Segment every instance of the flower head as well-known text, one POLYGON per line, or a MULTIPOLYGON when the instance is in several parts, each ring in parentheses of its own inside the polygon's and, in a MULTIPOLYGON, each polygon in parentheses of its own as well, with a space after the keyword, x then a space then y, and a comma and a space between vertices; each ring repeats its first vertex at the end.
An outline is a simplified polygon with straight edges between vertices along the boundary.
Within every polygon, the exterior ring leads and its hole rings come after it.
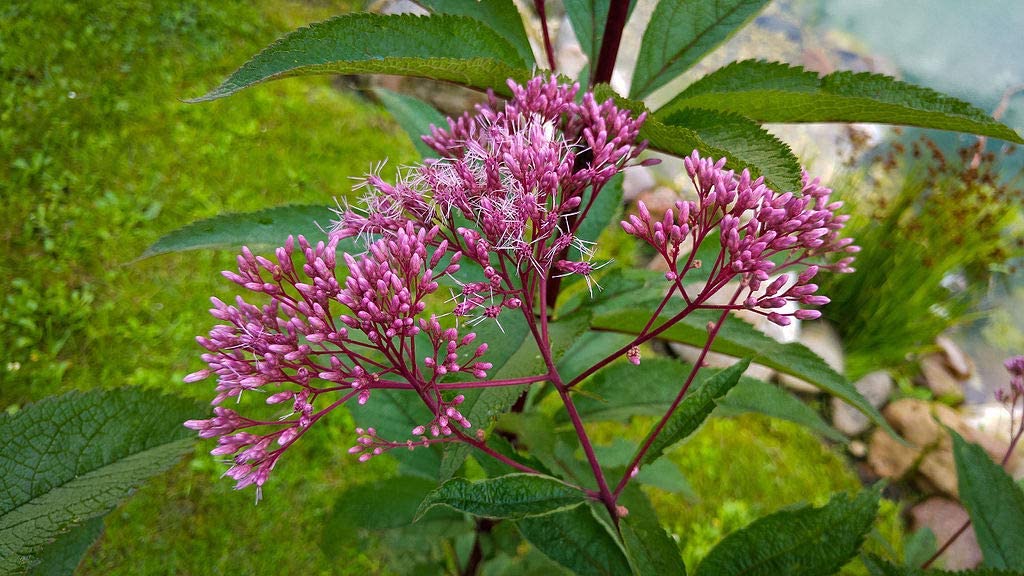
POLYGON ((725 159, 715 161, 700 157, 696 151, 683 162, 696 192, 696 200, 679 201, 660 218, 655 218, 641 201, 637 213, 621 223, 623 230, 654 247, 669 266, 666 278, 681 286, 687 271, 697 267, 694 255, 701 244, 716 233, 720 252, 704 289, 696 297, 698 303, 735 278, 741 279, 744 293, 738 300, 746 308, 763 314, 774 323, 787 326, 793 319, 813 319, 821 315, 817 310, 803 309, 788 313, 779 311, 791 302, 812 306, 827 304, 829 298, 816 294, 818 286, 811 282, 819 271, 851 272, 852 254, 860 249, 839 234, 848 217, 837 212, 842 203, 830 201, 831 191, 803 173, 803 187, 800 194, 776 192, 765 185, 762 178, 752 179, 747 169, 738 174, 724 168, 725 159), (838 261, 826 262, 821 258, 833 254, 842 254, 838 261), (689 252, 683 247, 690 243, 689 252))
POLYGON ((456 374, 481 380, 488 378, 487 343, 474 342, 476 335, 443 324, 426 308, 443 278, 462 289, 449 302, 454 318, 471 317, 469 324, 498 319, 503 311, 529 307, 535 300, 538 283, 553 271, 582 274, 590 283, 589 243, 577 235, 578 223, 609 179, 628 165, 645 147, 636 141, 643 120, 616 108, 611 101, 598 104, 590 93, 577 100, 578 86, 536 77, 524 86, 509 83, 513 98, 503 104, 494 99, 423 138, 441 157, 402 171, 396 183, 384 181, 378 168, 361 183, 359 207, 342 209, 325 243, 289 238, 270 260, 243 248, 236 271, 224 272, 225 277, 267 301, 259 307, 238 297, 232 306, 214 298, 211 314, 223 322, 199 340, 207 367, 186 377, 189 382, 217 377, 214 417, 185 423, 202 437, 219 439, 213 454, 232 457, 226 475, 236 480, 238 488, 263 485, 283 452, 323 416, 351 400, 366 404, 378 388, 405 389, 423 399, 433 417, 410 430, 419 439, 382 439, 374 428, 357 429, 358 439, 351 451, 361 462, 389 450, 468 438, 463 431, 474 425, 460 407, 464 398, 441 387, 442 381, 456 374), (277 418, 248 417, 219 404, 262 393, 277 418), (572 245, 589 258, 575 263, 565 258, 572 245), (339 249, 354 238, 364 251, 339 249), (467 262, 473 268, 468 275, 459 272, 467 262))

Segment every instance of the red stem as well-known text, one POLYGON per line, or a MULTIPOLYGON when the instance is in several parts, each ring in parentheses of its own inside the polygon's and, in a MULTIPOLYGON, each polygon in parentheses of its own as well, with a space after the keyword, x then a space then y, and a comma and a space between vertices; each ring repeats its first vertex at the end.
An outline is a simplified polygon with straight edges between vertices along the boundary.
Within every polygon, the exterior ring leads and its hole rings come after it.
MULTIPOLYGON (((657 437, 662 431, 669 420, 682 401, 685 395, 703 364, 706 357, 717 334, 727 317, 730 310, 724 310, 710 331, 707 339, 682 388, 667 411, 640 448, 627 468, 615 490, 614 495, 617 499, 632 477, 632 472, 638 465, 657 437)), ((739 288, 734 295, 730 303, 734 302, 743 289, 739 288)))
MULTIPOLYGON (((482 388, 526 385, 545 381, 549 378, 547 374, 499 380, 443 383, 438 383, 434 385, 437 389, 446 390, 482 388)), ((369 389, 393 389, 414 390, 415 386, 407 382, 399 382, 387 380, 381 380, 368 386, 369 389)), ((348 386, 317 390, 323 392, 349 388, 348 386)))
MULTIPOLYGON (((569 394, 569 389, 563 382, 551 357, 547 323, 548 306, 546 300, 547 283, 541 281, 538 298, 541 327, 541 337, 538 343, 553 386, 556 388, 569 416, 598 486, 598 496, 609 512, 614 521, 618 525, 618 515, 616 511, 615 498, 610 490, 592 444, 586 431, 581 418, 569 394)), ((527 319, 532 323, 532 313, 527 319)))
POLYGON ((545 0, 534 0, 534 4, 541 22, 545 51, 549 67, 551 71, 556 71, 557 67, 555 62, 552 45, 550 38, 549 30, 546 18, 545 0))
POLYGON ((594 73, 592 77, 591 86, 600 83, 608 83, 611 79, 629 9, 630 0, 612 0, 610 3, 602 43, 594 73))

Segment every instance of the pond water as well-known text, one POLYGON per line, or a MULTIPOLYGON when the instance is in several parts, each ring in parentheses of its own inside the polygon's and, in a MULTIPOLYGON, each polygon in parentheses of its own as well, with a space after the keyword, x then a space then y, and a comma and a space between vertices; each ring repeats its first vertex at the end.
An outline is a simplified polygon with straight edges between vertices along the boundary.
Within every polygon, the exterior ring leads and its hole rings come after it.
MULTIPOLYGON (((801 0, 795 5, 804 20, 821 30, 839 30, 855 38, 867 52, 892 64, 904 79, 939 90, 972 103, 990 112, 995 109, 1007 89, 1024 84, 1024 0, 986 0, 979 2, 950 0, 801 0)), ((967 392, 968 402, 990 402, 993 388, 1007 382, 1000 361, 1009 353, 1023 354, 1024 314, 1024 273, 1018 273, 1005 288, 994 290, 985 307, 999 311, 1001 324, 982 323, 963 329, 956 337, 978 363, 981 384, 967 392)), ((1020 133, 1024 133, 1024 91, 1010 101, 1002 120, 1020 133)), ((1018 150, 1003 167, 1007 174, 1015 174, 1024 167, 1024 155, 1018 150)), ((966 142, 963 136, 929 133, 950 148, 958 141, 966 142)))

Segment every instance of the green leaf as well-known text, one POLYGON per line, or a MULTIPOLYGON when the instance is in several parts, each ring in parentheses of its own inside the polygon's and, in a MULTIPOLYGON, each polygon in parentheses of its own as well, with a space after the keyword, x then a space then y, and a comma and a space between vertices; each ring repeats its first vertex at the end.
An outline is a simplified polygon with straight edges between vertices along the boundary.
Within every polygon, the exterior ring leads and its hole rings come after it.
POLYGON ((744 359, 730 367, 716 373, 699 385, 692 385, 677 408, 658 435, 653 440, 640 461, 641 466, 651 463, 658 459, 668 447, 692 434, 715 408, 717 399, 722 397, 737 384, 742 374, 749 365, 749 360, 744 359))
POLYGON ((97 516, 78 525, 61 535, 51 544, 46 547, 39 556, 39 563, 34 566, 29 573, 32 576, 71 576, 92 544, 101 536, 104 526, 103 516, 97 516))
MULTIPOLYGON (((521 313, 508 317, 499 317, 505 332, 501 336, 495 334, 495 328, 488 326, 489 336, 477 329, 478 341, 494 346, 500 344, 503 352, 514 350, 510 355, 495 357, 504 361, 496 362, 489 349, 485 359, 494 365, 489 373, 492 379, 504 379, 542 374, 547 372, 541 352, 521 313)), ((510 409, 519 397, 529 386, 517 386, 492 387, 464 390, 465 400, 459 408, 476 429, 485 429, 497 417, 510 409)), ((564 353, 588 327, 588 319, 582 315, 577 315, 570 320, 549 323, 550 354, 556 363, 564 353)), ((449 479, 461 465, 472 447, 464 443, 455 443, 446 447, 441 473, 441 480, 449 479)))
POLYGON ((417 0, 417 3, 433 12, 471 17, 484 24, 503 38, 515 48, 521 59, 519 63, 528 68, 532 68, 536 63, 532 49, 524 27, 522 18, 512 0, 490 0, 483 2, 476 0, 417 0))
MULTIPOLYGON (((537 458, 520 454, 512 444, 503 436, 499 434, 493 434, 487 438, 487 445, 497 452, 515 461, 548 475, 552 473, 537 458)), ((479 453, 474 457, 488 476, 492 478, 505 475, 512 472, 517 472, 511 466, 488 455, 479 453)), ((545 417, 536 412, 530 415, 540 418, 545 417)))
POLYGON ((426 495, 436 488, 436 482, 422 478, 403 476, 397 476, 351 486, 338 497, 326 521, 324 528, 324 541, 327 545, 348 539, 359 529, 370 530, 384 530, 404 527, 413 523, 418 508, 426 495))
MULTIPOLYGON (((590 73, 596 65, 604 35, 611 0, 564 0, 564 6, 576 37, 584 53, 587 57, 588 63, 579 79, 582 84, 587 84, 590 73)), ((636 0, 630 0, 627 15, 627 20, 636 4, 636 0)))
MULTIPOLYGON (((597 242, 602 232, 621 216, 623 205, 623 177, 620 172, 607 182, 598 194, 588 212, 577 230, 576 237, 587 242, 597 242)), ((574 245, 569 252, 569 260, 581 260, 581 254, 574 245)), ((586 207, 593 190, 588 190, 581 206, 586 207)))
POLYGON ((1009 474, 991 459, 981 447, 967 442, 958 434, 950 428, 953 441, 953 451, 957 469, 959 496, 970 516, 987 567, 1024 571, 1024 493, 1018 488, 1009 474))
MULTIPOLYGON (((728 168, 738 172, 748 168, 753 178, 763 176, 768 187, 781 191, 799 190, 801 186, 800 162, 787 145, 762 129, 754 122, 743 116, 710 110, 677 111, 680 115, 666 114, 673 123, 667 123, 662 117, 649 114, 638 136, 647 140, 652 149, 681 157, 689 156, 696 149, 701 156, 717 159, 726 157, 728 168)), ((608 85, 598 85, 594 90, 597 100, 612 98, 620 108, 628 109, 637 114, 647 111, 646 106, 641 102, 620 97, 608 85)))
MULTIPOLYGON (((488 374, 491 379, 501 379, 530 375, 529 369, 535 366, 532 356, 539 353, 527 323, 520 313, 502 315, 498 320, 503 324, 499 327, 494 321, 479 325, 474 331, 477 335, 476 342, 487 343, 489 348, 483 359, 493 365, 488 374)), ((459 409, 475 429, 486 429, 494 419, 509 409, 527 387, 515 386, 467 389, 462 392, 465 399, 459 409)), ((445 481, 452 477, 461 466, 472 449, 470 445, 460 442, 447 444, 444 449, 441 467, 440 480, 445 481)))
POLYGON ((754 412, 800 424, 828 439, 840 443, 847 443, 848 439, 840 432, 825 422, 818 412, 787 391, 775 385, 752 378, 742 378, 737 386, 727 395, 718 401, 719 412, 724 415, 733 415, 748 412, 754 412))
POLYGON ((437 152, 424 143, 421 136, 430 134, 430 125, 442 127, 446 126, 445 117, 430 104, 412 96, 396 93, 379 87, 374 92, 389 112, 408 135, 415 148, 422 158, 431 158, 437 156, 437 152))
MULTIPOLYGON (((640 469, 639 473, 633 478, 634 482, 658 488, 665 491, 679 494, 690 500, 696 500, 697 496, 694 490, 676 464, 669 459, 660 459, 640 469)), ((604 446, 599 445, 594 447, 597 458, 606 472, 606 477, 621 477, 636 451, 637 444, 633 442, 617 436, 610 445, 604 446)), ((671 398, 665 405, 666 410, 671 398)))
POLYGON ((788 509, 760 518, 744 528, 727 536, 703 559, 696 571, 697 576, 763 575, 816 576, 835 573, 855 555, 876 517, 879 501, 879 490, 865 490, 852 499, 845 494, 837 494, 822 508, 800 506, 788 509))
POLYGON ((436 506, 444 505, 459 511, 482 517, 508 519, 518 519, 546 514, 576 506, 585 501, 585 494, 578 489, 555 478, 532 474, 514 473, 503 476, 472 482, 464 478, 452 478, 426 496, 417 510, 417 519, 436 506))
POLYGON ((617 576, 631 573, 630 566, 619 544, 605 525, 594 514, 589 506, 578 506, 572 509, 541 516, 525 518, 517 522, 520 533, 532 545, 553 560, 582 576, 617 576))
POLYGON ((644 33, 630 92, 630 98, 643 98, 684 72, 747 24, 768 4, 768 0, 664 0, 659 2, 644 33))
POLYGON ((571 381, 608 355, 629 343, 633 338, 629 335, 607 332, 588 331, 578 337, 557 364, 558 371, 564 380, 571 381))
MULTIPOLYGON (((691 367, 685 363, 667 358, 657 357, 643 360, 641 367, 627 362, 617 362, 596 373, 576 391, 574 402, 580 415, 587 421, 625 421, 634 416, 661 416, 674 399, 691 367)), ((694 385, 700 385, 708 376, 708 371, 700 371, 694 385)), ((568 415, 561 412, 557 418, 561 421, 568 421, 568 415)))
POLYGON ((339 495, 330 511, 323 520, 319 544, 326 557, 336 563, 350 561, 345 555, 353 549, 345 543, 374 542, 377 562, 382 560, 395 570, 429 560, 432 555, 432 548, 442 541, 471 531, 472 527, 463 514, 447 509, 437 509, 429 513, 416 524, 412 524, 417 509, 424 496, 436 487, 436 482, 415 477, 399 476, 379 479, 349 486, 339 495), (365 532, 372 532, 368 540, 365 532))
POLYGON ((685 108, 703 108, 736 113, 760 122, 865 122, 907 125, 983 135, 1019 143, 1024 141, 1016 132, 995 120, 984 111, 967 103, 925 88, 902 82, 883 75, 867 73, 836 72, 823 77, 797 66, 763 61, 748 60, 733 63, 697 81, 658 111, 658 118, 685 108))
POLYGON ((138 389, 85 392, 73 392, 43 400, 12 415, 0 416, 0 573, 22 573, 33 564, 44 547, 73 526, 108 512, 148 478, 169 468, 194 445, 194 433, 183 426, 182 422, 205 412, 197 403, 138 389))
POLYGON ((619 527, 627 557, 633 569, 633 573, 639 576, 656 574, 685 576, 686 568, 677 545, 666 533, 660 523, 653 507, 643 492, 634 486, 630 486, 623 493, 619 502, 628 509, 629 513, 621 519, 619 527))
POLYGON ((390 15, 355 13, 340 16, 299 29, 281 38, 244 64, 213 90, 190 102, 202 102, 225 97, 257 83, 288 77, 317 74, 349 74, 372 73, 422 77, 450 81, 478 88, 491 88, 506 94, 505 80, 509 78, 527 79, 530 75, 515 47, 495 32, 473 18, 441 14, 425 17, 410 15, 390 15))
POLYGON ((929 527, 922 527, 905 539, 904 548, 904 565, 909 566, 919 566, 925 562, 934 555, 937 550, 937 543, 935 534, 929 527))
MULTIPOLYGON (((754 169, 747 168, 755 178, 762 174, 770 186, 780 191, 799 191, 802 187, 801 164, 788 145, 761 127, 758 123, 740 115, 704 109, 688 109, 672 112, 659 120, 667 126, 683 128, 695 132, 709 149, 715 159, 724 157, 740 170, 747 167, 743 163, 749 163, 754 169), (722 151, 714 156, 713 151, 722 151)), ((679 155, 688 155, 694 148, 678 150, 679 155)))
MULTIPOLYGON (((851 384, 808 348, 798 343, 781 343, 763 334, 747 323, 737 319, 729 319, 724 323, 712 345, 712 351, 738 357, 749 357, 755 362, 800 378, 845 401, 859 410, 894 437, 899 437, 881 415, 851 384)), ((637 298, 628 296, 603 303, 595 311, 592 321, 592 328, 637 334, 646 323, 654 307, 637 305, 637 298)), ((699 347, 703 346, 707 337, 707 324, 716 320, 719 312, 712 310, 697 310, 660 334, 660 338, 699 347)), ((666 321, 671 315, 663 312, 661 319, 666 321)))
MULTIPOLYGON (((623 362, 613 364, 594 375, 578 389, 579 395, 574 401, 581 416, 587 421, 624 421, 635 415, 660 416, 672 401, 690 368, 689 364, 664 358, 653 358, 643 361, 642 368, 623 362)), ((747 412, 755 412, 801 424, 831 440, 843 443, 847 441, 845 436, 826 423, 816 411, 790 393, 772 384, 752 378, 741 377, 737 385, 724 397, 717 401, 718 413, 727 417, 747 412)), ((696 377, 695 386, 711 376, 709 371, 703 370, 696 377)), ((568 417, 561 413, 558 420, 565 421, 568 417)))
POLYGON ((980 568, 969 570, 949 571, 934 569, 926 570, 912 566, 899 566, 872 554, 868 554, 861 557, 871 576, 1019 576, 1021 572, 1000 570, 988 568, 980 568))
MULTIPOLYGON (((418 395, 408 390, 374 390, 370 400, 364 405, 352 404, 348 407, 356 423, 363 428, 374 427, 381 437, 394 441, 410 438, 413 428, 430 422, 433 416, 418 395)), ((434 482, 438 480, 442 457, 440 449, 432 447, 419 447, 411 451, 405 450, 393 450, 388 453, 398 460, 400 474, 420 477, 434 482)))
POLYGON ((256 246, 282 246, 289 235, 303 235, 312 242, 326 238, 323 229, 329 228, 331 220, 337 216, 326 206, 298 205, 288 205, 247 213, 229 213, 194 222, 165 235, 145 250, 141 258, 168 253, 199 249, 222 248, 237 249, 243 245, 256 246))

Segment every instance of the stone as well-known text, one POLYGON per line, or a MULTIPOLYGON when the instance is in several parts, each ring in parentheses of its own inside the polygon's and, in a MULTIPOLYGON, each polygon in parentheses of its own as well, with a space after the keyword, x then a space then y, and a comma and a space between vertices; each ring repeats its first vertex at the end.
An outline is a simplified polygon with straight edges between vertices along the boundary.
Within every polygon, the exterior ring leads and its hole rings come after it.
MULTIPOLYGON (((625 171, 623 178, 623 199, 627 202, 632 202, 642 197, 643 194, 653 189, 657 186, 657 181, 652 167, 638 166, 625 171)), ((680 195, 676 194, 674 196, 676 200, 680 199, 680 195)))
MULTIPOLYGON (((669 209, 675 209, 675 203, 680 199, 680 195, 670 188, 663 186, 656 186, 644 189, 638 192, 636 199, 643 202, 650 213, 653 221, 657 221, 661 220, 669 209)), ((636 207, 630 207, 629 213, 637 213, 636 207)))
POLYGON ((856 458, 864 458, 868 453, 868 448, 866 444, 862 441, 858 440, 854 440, 849 443, 848 448, 849 453, 856 458))
MULTIPOLYGON (((565 15, 557 25, 557 32, 554 36, 553 48, 559 71, 569 77, 576 78, 587 64, 587 56, 583 51, 574 33, 569 18, 565 15)), ((531 17, 536 17, 535 13, 531 12, 531 17)))
POLYGON ((947 365, 956 376, 962 380, 970 379, 975 373, 975 365, 972 359, 951 339, 945 336, 939 336, 936 340, 936 345, 938 345, 945 359, 947 365))
MULTIPOLYGON (((668 345, 674 354, 686 362, 691 364, 695 363, 700 354, 700 349, 695 347, 679 343, 673 342, 668 345)), ((770 381, 776 374, 775 370, 759 364, 751 363, 742 375, 766 381, 770 381)), ((705 357, 705 361, 710 368, 726 368, 736 363, 735 357, 713 352, 709 352, 705 357)))
MULTIPOLYGON (((967 521, 968 515, 964 508, 955 501, 941 497, 931 497, 913 507, 910 512, 911 525, 913 530, 928 528, 935 534, 937 545, 941 546, 967 521)), ((946 569, 953 570, 970 569, 978 566, 982 560, 982 554, 973 527, 970 527, 953 543, 941 557, 946 569)))
MULTIPOLYGON (((975 440, 996 462, 1001 462, 1009 447, 1010 414, 1005 405, 997 402, 991 402, 986 404, 970 405, 963 407, 962 416, 967 426, 973 430, 975 440)), ((1024 478, 1024 450, 1017 448, 1003 467, 1016 479, 1024 478)))
MULTIPOLYGON (((886 404, 891 396, 894 388, 893 378, 885 370, 869 373, 854 383, 854 387, 864 396, 873 407, 880 408, 886 404)), ((831 401, 832 407, 832 422, 837 429, 848 436, 857 436, 866 431, 870 426, 869 418, 852 406, 840 399, 832 397, 831 401)))
POLYGON ((414 1, 410 0, 387 0, 379 5, 378 9, 380 13, 389 15, 402 14, 414 14, 418 16, 427 16, 431 13, 427 9, 421 6, 414 1))
POLYGON ((877 428, 870 436, 868 451, 868 463, 877 475, 884 478, 901 479, 911 472, 920 452, 915 448, 900 443, 884 430, 877 428))
MULTIPOLYGON (((820 320, 803 322, 801 326, 799 341, 824 359, 826 363, 840 374, 844 373, 845 365, 845 359, 840 338, 835 329, 826 322, 820 320)), ((782 374, 779 378, 780 383, 797 392, 812 394, 820 394, 822 390, 803 380, 790 375, 782 374)))
POLYGON ((870 420, 861 412, 841 399, 833 397, 830 401, 832 409, 832 423, 834 427, 845 435, 851 437, 860 435, 870 428, 870 420))
POLYGON ((929 493, 937 492, 956 497, 958 493, 956 470, 952 449, 952 440, 942 426, 953 429, 968 441, 980 444, 994 461, 1000 461, 1004 450, 968 425, 958 412, 946 405, 917 399, 902 399, 890 404, 882 413, 889 423, 911 446, 904 446, 880 429, 872 435, 868 461, 879 475, 894 478, 902 478, 916 471, 915 481, 922 490, 929 493))
POLYGON ((920 360, 919 365, 921 372, 921 382, 931 390, 936 397, 948 402, 959 404, 964 400, 964 392, 961 380, 952 371, 948 366, 944 355, 939 353, 933 353, 925 356, 920 360))

